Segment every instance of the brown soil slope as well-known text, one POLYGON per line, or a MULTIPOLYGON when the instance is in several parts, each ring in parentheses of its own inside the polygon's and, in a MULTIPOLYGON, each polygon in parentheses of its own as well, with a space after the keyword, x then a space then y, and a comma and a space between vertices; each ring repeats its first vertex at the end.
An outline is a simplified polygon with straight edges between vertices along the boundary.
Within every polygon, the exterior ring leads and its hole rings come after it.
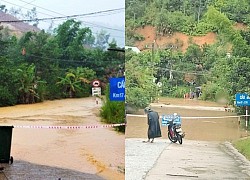
POLYGON ((169 45, 172 44, 177 50, 177 48, 185 52, 191 42, 192 42, 201 46, 205 44, 212 44, 216 42, 216 34, 211 32, 212 33, 209 33, 204 36, 189 36, 179 32, 176 32, 169 36, 157 36, 156 34, 156 30, 154 27, 150 26, 145 26, 147 27, 137 29, 136 32, 137 33, 141 35, 145 38, 143 41, 138 41, 134 44, 141 50, 144 50, 148 48, 151 48, 154 41, 155 39, 155 48, 164 48, 169 45))
MULTIPOLYGON (((156 32, 156 28, 151 26, 146 26, 143 28, 138 28, 135 32, 141 35, 145 38, 143 41, 137 41, 134 45, 140 49, 140 50, 144 50, 151 49, 154 41, 155 42, 153 47, 163 49, 167 47, 165 46, 173 45, 175 49, 179 49, 183 52, 185 52, 190 44, 193 43, 197 44, 197 45, 201 46, 205 44, 212 44, 216 42, 217 35, 215 33, 211 32, 203 36, 189 36, 185 34, 178 32, 173 33, 172 35, 166 36, 157 36, 156 32)), ((247 26, 241 23, 236 23, 233 27, 238 30, 246 30, 247 26)))

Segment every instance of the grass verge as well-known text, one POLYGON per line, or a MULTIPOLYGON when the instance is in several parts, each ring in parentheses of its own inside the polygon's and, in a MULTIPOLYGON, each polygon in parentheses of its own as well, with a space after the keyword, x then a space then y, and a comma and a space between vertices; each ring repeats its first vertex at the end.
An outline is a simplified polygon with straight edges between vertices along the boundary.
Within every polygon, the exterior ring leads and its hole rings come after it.
POLYGON ((235 141, 232 143, 235 148, 249 160, 250 160, 250 137, 249 137, 235 141))

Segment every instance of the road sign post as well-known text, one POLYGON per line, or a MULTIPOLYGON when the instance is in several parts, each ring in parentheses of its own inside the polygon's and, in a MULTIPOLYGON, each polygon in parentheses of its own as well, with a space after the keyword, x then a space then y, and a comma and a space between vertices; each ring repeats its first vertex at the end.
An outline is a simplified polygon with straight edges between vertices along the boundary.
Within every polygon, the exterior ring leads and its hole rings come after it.
POLYGON ((246 110, 245 123, 247 129, 248 125, 248 106, 250 106, 250 98, 248 94, 246 93, 237 93, 236 95, 235 93, 235 98, 236 102, 235 105, 238 106, 245 106, 246 110))

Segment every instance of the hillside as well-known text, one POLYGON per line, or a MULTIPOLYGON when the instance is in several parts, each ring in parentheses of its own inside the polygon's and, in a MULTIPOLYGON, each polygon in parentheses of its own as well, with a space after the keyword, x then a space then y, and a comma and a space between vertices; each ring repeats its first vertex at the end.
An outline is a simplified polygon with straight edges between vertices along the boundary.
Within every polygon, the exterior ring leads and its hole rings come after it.
POLYGON ((179 32, 176 32, 169 36, 157 36, 156 34, 156 30, 154 27, 150 26, 145 26, 147 27, 137 29, 136 32, 137 33, 141 35, 145 38, 143 41, 136 41, 135 44, 140 50, 144 50, 148 47, 152 47, 152 43, 153 43, 155 39, 155 47, 158 48, 163 49, 170 45, 174 45, 174 48, 179 49, 184 52, 185 52, 191 42, 192 42, 201 46, 205 44, 212 44, 216 42, 216 34, 211 32, 212 33, 209 33, 204 36, 189 36, 179 32))
MULTIPOLYGON (((163 49, 170 46, 172 44, 175 49, 179 49, 183 52, 185 52, 190 44, 193 43, 198 45, 201 46, 205 44, 212 44, 216 42, 217 35, 215 33, 211 32, 203 36, 189 36, 185 34, 180 32, 176 32, 168 36, 157 36, 156 32, 156 28, 152 26, 146 26, 143 28, 138 28, 135 32, 140 35, 144 37, 145 39, 141 41, 136 41, 134 45, 140 49, 142 51, 147 49, 152 48, 152 44, 155 39, 155 45, 154 43, 155 48, 163 49)), ((237 23, 234 25, 234 29, 242 30, 246 29, 246 25, 245 25, 241 23, 237 23)))

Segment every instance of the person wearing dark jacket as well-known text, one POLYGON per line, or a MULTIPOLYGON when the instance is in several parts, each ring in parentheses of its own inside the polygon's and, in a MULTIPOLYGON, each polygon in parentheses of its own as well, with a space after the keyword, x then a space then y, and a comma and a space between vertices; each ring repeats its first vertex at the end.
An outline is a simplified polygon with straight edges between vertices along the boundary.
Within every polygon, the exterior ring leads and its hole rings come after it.
POLYGON ((143 141, 145 142, 149 142, 153 143, 154 142, 154 138, 157 138, 162 136, 161 133, 160 125, 159 121, 159 117, 158 113, 154 111, 148 107, 144 109, 144 111, 147 115, 148 123, 148 141, 143 141), (151 141, 149 140, 152 139, 151 141))

